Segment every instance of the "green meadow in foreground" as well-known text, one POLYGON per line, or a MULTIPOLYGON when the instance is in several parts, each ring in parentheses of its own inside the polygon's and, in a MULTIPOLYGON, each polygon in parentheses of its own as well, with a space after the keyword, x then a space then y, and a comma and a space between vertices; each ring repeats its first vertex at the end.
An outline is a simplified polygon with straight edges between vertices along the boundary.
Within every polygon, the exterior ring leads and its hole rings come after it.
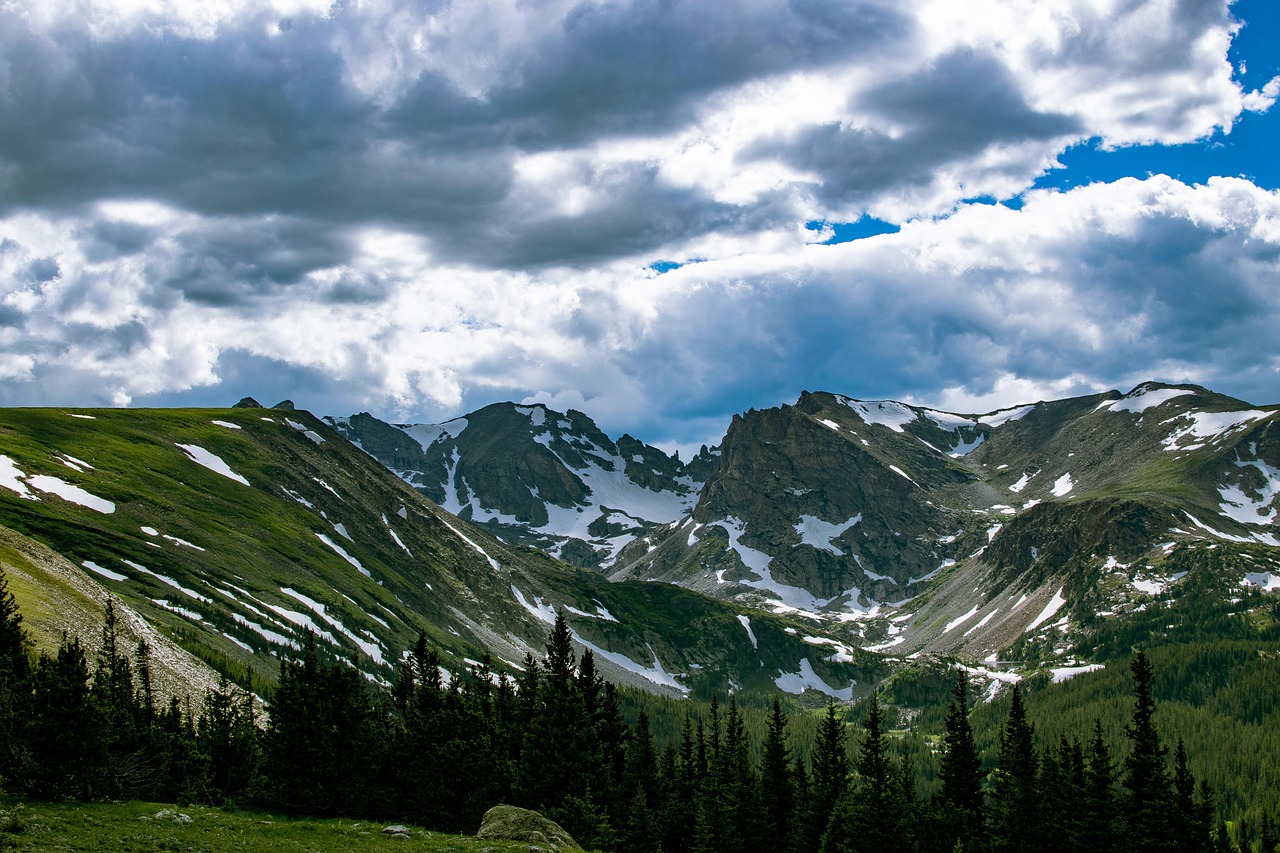
POLYGON ((337 819, 292 819, 261 812, 228 811, 196 806, 187 807, 143 802, 114 803, 28 802, 0 795, 0 848, 33 851, 102 851, 212 853, 233 850, 239 853, 370 851, 376 850, 465 851, 500 853, 528 850, 527 844, 437 833, 410 826, 408 837, 392 837, 382 831, 387 824, 337 819), (179 814, 191 818, 188 823, 179 814))

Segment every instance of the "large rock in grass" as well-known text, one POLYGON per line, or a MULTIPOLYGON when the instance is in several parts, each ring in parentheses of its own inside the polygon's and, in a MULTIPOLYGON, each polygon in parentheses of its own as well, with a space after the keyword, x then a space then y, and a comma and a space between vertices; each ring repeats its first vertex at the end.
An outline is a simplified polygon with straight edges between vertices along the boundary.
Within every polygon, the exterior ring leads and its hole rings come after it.
POLYGON ((508 805, 498 805, 487 811, 476 835, 481 838, 518 841, 533 844, 550 851, 577 851, 582 849, 567 832, 556 823, 538 812, 508 805))

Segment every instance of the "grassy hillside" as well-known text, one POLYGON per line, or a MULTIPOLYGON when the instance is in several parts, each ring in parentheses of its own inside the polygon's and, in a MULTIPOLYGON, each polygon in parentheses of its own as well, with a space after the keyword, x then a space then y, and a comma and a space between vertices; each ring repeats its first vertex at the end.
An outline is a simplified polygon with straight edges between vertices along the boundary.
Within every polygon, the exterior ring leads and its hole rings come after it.
POLYGON ((185 851, 189 853, 219 853, 233 849, 245 853, 372 851, 392 848, 439 853, 467 851, 502 853, 529 850, 527 844, 432 832, 409 826, 409 838, 392 838, 382 832, 385 824, 346 819, 298 819, 263 813, 141 802, 117 803, 34 803, 0 796, 0 846, 22 851, 84 850, 142 853, 149 851, 185 851))

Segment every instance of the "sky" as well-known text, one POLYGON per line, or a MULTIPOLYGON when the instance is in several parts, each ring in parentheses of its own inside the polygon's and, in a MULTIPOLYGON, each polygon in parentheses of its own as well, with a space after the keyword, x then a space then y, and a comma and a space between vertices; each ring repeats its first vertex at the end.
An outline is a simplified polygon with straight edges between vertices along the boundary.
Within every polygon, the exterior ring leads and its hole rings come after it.
POLYGON ((226 406, 249 394, 268 406, 286 397, 320 415, 367 411, 393 422, 440 422, 503 399, 586 411, 611 436, 626 432, 671 450, 717 443, 733 413, 791 402, 804 390, 899 400, 965 413, 1137 385, 1141 381, 1195 382, 1261 405, 1280 402, 1280 3, 1266 0, 737 0, 8 0, 0 4, 0 406, 226 406))

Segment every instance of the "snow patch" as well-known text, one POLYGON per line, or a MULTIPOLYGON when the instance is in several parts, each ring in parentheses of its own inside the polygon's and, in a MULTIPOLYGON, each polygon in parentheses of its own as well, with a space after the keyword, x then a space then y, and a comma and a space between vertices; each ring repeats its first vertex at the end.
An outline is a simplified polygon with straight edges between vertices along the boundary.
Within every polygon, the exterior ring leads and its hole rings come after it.
POLYGON ((799 671, 794 673, 783 673, 773 680, 777 687, 787 693, 795 695, 803 694, 807 689, 812 689, 842 701, 848 701, 852 699, 853 686, 852 681, 848 687, 841 689, 832 688, 818 676, 808 658, 801 658, 799 671))
POLYGON ((497 560, 488 554, 485 550, 455 527, 442 519, 442 523, 473 549, 485 558, 495 572, 500 571, 501 567, 497 560))
POLYGON ((1051 490, 1054 495, 1058 497, 1062 497, 1070 493, 1073 489, 1075 484, 1070 473, 1066 473, 1056 480, 1051 490))
POLYGON ((44 475, 34 475, 27 478, 28 485, 41 492, 55 495, 67 501, 87 508, 103 514, 110 514, 115 512, 115 506, 114 502, 98 497, 79 487, 52 476, 44 475))
POLYGON ((966 631, 963 635, 963 637, 967 637, 979 630, 991 621, 992 618, 996 616, 998 612, 998 608, 985 615, 981 620, 966 631))
POLYGON ((948 633, 956 627, 970 618, 977 613, 981 606, 980 604, 975 604, 969 611, 947 623, 942 632, 944 634, 948 633))
POLYGON ((1276 521, 1277 513, 1272 505, 1280 491, 1280 471, 1260 459, 1246 462, 1238 461, 1234 463, 1240 468, 1254 468, 1261 474, 1263 481, 1256 498, 1246 493, 1240 485, 1226 485, 1219 489, 1222 500, 1220 507, 1223 514, 1239 523, 1258 525, 1272 524, 1276 521))
POLYGON ((556 615, 554 607, 548 604, 543 604, 542 599, 535 596, 532 604, 526 599, 524 595, 516 586, 512 585, 511 589, 517 600, 523 608, 540 621, 550 625, 554 625, 556 615))
POLYGON ((837 396, 838 401, 857 412, 862 420, 868 424, 876 424, 887 427, 896 432, 904 432, 904 426, 917 420, 919 416, 917 412, 904 404, 893 401, 859 401, 837 396))
POLYGON ((204 620, 201 614, 162 599, 149 599, 156 605, 164 609, 182 616, 192 621, 203 622, 204 620))
POLYGON ((1054 616, 1067 601, 1063 596, 1063 590, 1061 587, 1046 605, 1040 613, 1027 627, 1023 633, 1028 633, 1034 630, 1054 616))
POLYGON ((94 470, 94 466, 86 462, 68 454, 58 454, 55 458, 64 465, 80 473, 86 473, 87 471, 94 470))
POLYGON ((1101 670, 1105 668, 1103 664, 1087 664, 1083 665, 1052 668, 1052 683, 1058 684, 1066 681, 1079 674, 1101 670))
POLYGON ((205 548, 196 545, 186 540, 167 534, 163 534, 161 537, 179 546, 184 547, 201 552, 206 552, 205 548))
POLYGON ((1106 409, 1113 412, 1127 412, 1141 414, 1148 409, 1153 408, 1178 397, 1193 394, 1191 390, 1166 388, 1162 389, 1145 386, 1141 386, 1119 400, 1101 403, 1094 410, 1106 409))
POLYGON ((39 500, 38 496, 32 494, 23 479, 26 475, 17 467, 15 462, 7 456, 0 454, 0 487, 8 489, 29 500, 39 500))
POLYGON ((1023 473, 1020 479, 1015 483, 1009 486, 1009 490, 1019 494, 1029 483, 1033 475, 1029 473, 1023 473))
POLYGON ((183 450, 191 461, 217 474, 247 486, 251 485, 245 478, 232 470, 228 464, 215 454, 199 446, 182 444, 179 443, 175 445, 183 450))
POLYGON ((212 599, 182 585, 173 579, 155 572, 131 560, 123 559, 122 562, 137 571, 155 578, 194 599, 204 603, 213 604, 212 599))
POLYGON ((241 430, 242 426, 229 422, 215 419, 210 422, 212 423, 227 428, 235 430, 241 430))
POLYGON ((746 615, 739 614, 737 618, 744 628, 749 637, 752 644, 753 648, 758 649, 758 641, 751 627, 749 619, 746 615))
POLYGON ((1270 417, 1274 412, 1251 410, 1240 412, 1196 412, 1183 414, 1172 420, 1183 425, 1170 433, 1162 442, 1164 448, 1169 451, 1181 451, 1198 449, 1207 441, 1217 439, 1241 429, 1258 420, 1270 417), (1190 443, 1181 443, 1187 438, 1191 439, 1190 443))
POLYGON ((1252 586, 1260 588, 1265 591, 1269 592, 1280 590, 1280 575, 1273 574, 1269 572, 1264 573, 1246 573, 1240 585, 1245 586, 1252 586))
POLYGON ((293 598, 301 603, 354 644, 367 656, 380 666, 386 663, 379 645, 366 640, 361 636, 351 631, 340 621, 328 614, 326 605, 314 600, 303 594, 289 588, 282 588, 281 593, 293 598))
POLYGON ((363 575, 371 578, 371 574, 359 561, 330 539, 327 535, 320 533, 315 533, 316 537, 341 557, 352 565, 363 575))
POLYGON ((103 567, 89 560, 86 560, 81 563, 84 567, 106 578, 117 581, 122 581, 129 580, 127 576, 103 567))
POLYGON ((808 545, 819 550, 823 550, 838 556, 843 554, 842 550, 834 545, 833 541, 841 536, 849 529, 861 522, 862 514, 860 513, 840 524, 836 524, 824 521, 816 516, 802 515, 800 521, 793 527, 801 537, 801 545, 808 545))

